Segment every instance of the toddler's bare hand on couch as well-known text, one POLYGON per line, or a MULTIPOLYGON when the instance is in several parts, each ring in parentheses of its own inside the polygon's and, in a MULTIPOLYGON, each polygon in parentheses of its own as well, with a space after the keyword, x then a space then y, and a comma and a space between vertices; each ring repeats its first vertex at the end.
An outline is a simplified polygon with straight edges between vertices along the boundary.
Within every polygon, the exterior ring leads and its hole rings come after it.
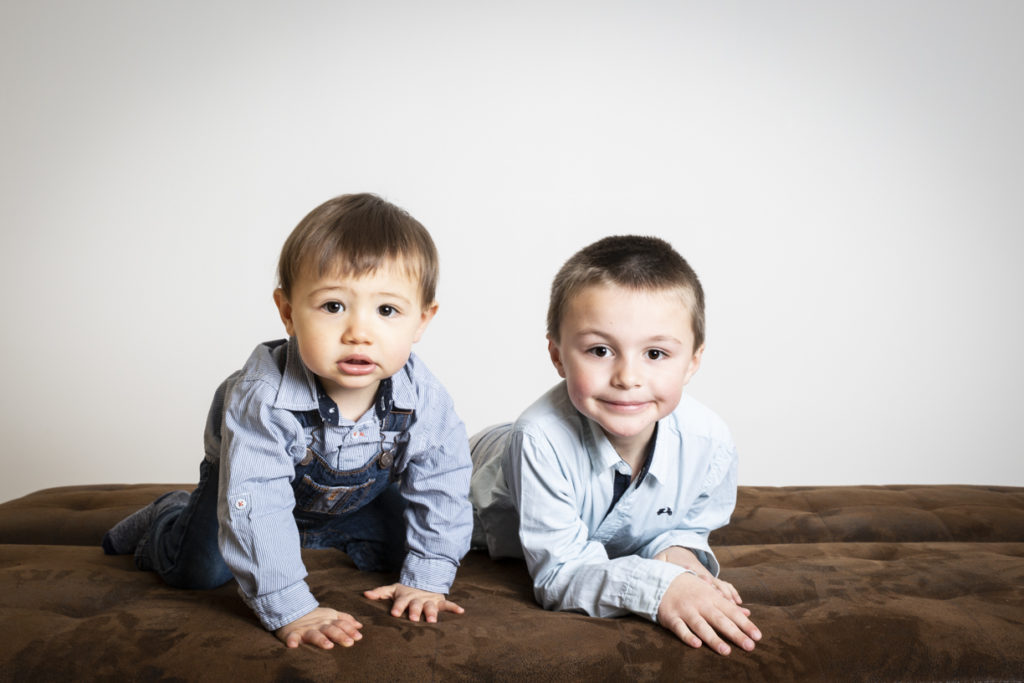
POLYGON ((309 613, 275 631, 275 635, 289 647, 294 648, 304 642, 325 649, 332 649, 336 643, 348 648, 363 637, 359 630, 363 625, 349 614, 325 607, 318 607, 309 613))
POLYGON ((391 614, 396 617, 400 617, 408 610, 409 619, 414 622, 419 621, 421 614, 428 623, 435 623, 440 612, 452 612, 460 615, 465 611, 461 606, 451 601, 443 594, 431 592, 410 587, 400 583, 382 586, 364 592, 365 597, 372 600, 393 599, 391 614))

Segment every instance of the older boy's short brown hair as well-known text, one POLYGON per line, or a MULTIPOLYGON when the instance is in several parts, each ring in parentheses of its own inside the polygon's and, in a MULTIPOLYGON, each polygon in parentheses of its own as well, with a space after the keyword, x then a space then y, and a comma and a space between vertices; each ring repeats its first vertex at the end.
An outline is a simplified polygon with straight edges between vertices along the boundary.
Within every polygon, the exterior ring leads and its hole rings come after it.
POLYGON ((685 260, 665 241, 656 237, 631 235, 606 237, 581 249, 564 264, 553 281, 547 318, 547 333, 553 341, 559 342, 560 327, 568 301, 586 287, 597 284, 612 284, 638 291, 678 291, 690 312, 695 351, 703 345, 705 337, 704 295, 698 276, 685 260))
POLYGON ((290 297, 292 285, 306 268, 317 278, 334 272, 346 277, 359 277, 372 273, 389 262, 401 262, 412 277, 419 279, 422 304, 425 308, 435 301, 439 267, 436 247, 425 227, 404 210, 373 194, 363 193, 342 195, 329 200, 314 209, 302 219, 286 240, 281 251, 278 267, 279 286, 286 297, 290 297))

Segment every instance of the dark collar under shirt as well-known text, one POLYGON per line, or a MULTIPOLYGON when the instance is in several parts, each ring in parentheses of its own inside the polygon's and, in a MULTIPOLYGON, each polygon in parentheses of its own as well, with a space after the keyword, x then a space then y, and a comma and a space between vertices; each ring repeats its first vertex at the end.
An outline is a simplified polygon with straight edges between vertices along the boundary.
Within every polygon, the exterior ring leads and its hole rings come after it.
MULTIPOLYGON (((318 405, 318 413, 323 422, 332 426, 339 426, 341 417, 336 403, 324 390, 319 377, 315 377, 318 405)), ((386 415, 392 410, 394 402, 391 377, 381 380, 374 401, 375 413, 378 421, 383 421, 386 415)))
MULTIPOLYGON (((614 473, 614 484, 612 501, 605 516, 610 513, 630 485, 632 478, 630 474, 623 474, 616 470, 614 473)), ((656 422, 654 431, 648 445, 644 461, 640 471, 635 478, 635 483, 638 487, 649 470, 653 455, 657 436, 658 426, 656 422)))

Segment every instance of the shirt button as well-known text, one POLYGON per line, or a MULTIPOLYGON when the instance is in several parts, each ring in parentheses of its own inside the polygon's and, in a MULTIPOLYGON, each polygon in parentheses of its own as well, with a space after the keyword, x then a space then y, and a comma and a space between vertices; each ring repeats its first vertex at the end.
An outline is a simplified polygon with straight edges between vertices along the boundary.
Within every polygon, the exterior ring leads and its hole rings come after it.
POLYGON ((245 499, 238 498, 234 503, 235 508, 241 510, 247 508, 247 503, 245 499))

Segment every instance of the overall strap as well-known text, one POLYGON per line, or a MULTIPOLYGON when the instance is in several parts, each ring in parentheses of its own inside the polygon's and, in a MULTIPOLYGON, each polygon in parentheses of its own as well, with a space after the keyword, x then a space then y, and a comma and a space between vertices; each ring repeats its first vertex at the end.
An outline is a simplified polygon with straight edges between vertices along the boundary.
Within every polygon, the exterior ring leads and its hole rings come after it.
POLYGON ((375 402, 375 409, 382 431, 395 432, 406 432, 411 424, 415 411, 411 409, 397 408, 394 403, 392 378, 382 379, 375 402))

